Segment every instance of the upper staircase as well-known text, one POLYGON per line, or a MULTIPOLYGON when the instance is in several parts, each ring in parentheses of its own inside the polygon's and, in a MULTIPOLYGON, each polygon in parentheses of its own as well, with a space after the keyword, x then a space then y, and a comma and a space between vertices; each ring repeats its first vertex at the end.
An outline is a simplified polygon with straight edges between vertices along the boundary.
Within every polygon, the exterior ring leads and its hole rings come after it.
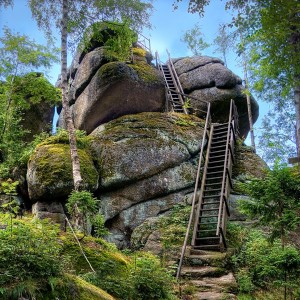
MULTIPOLYGON (((171 59, 168 51, 167 51, 169 58, 167 64, 162 64, 158 58, 157 61, 158 68, 162 73, 165 81, 166 89, 167 111, 171 111, 175 112, 188 114, 188 110, 185 104, 186 100, 186 95, 184 95, 182 87, 177 74, 173 63, 171 59)), ((158 57, 158 54, 155 55, 158 57)))

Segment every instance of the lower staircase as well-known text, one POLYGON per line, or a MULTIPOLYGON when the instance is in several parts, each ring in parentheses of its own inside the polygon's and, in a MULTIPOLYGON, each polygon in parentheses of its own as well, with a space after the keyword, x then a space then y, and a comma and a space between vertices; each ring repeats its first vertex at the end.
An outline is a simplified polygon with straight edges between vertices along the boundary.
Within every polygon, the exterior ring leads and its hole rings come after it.
POLYGON ((229 123, 211 124, 210 135, 207 150, 203 176, 202 181, 201 192, 195 220, 193 239, 192 245, 194 249, 213 250, 219 250, 224 251, 227 247, 225 237, 227 216, 229 216, 228 200, 229 192, 231 185, 231 167, 233 158, 232 151, 233 146, 230 142, 231 136, 230 132, 231 128, 229 123))
MULTIPOLYGON (((230 253, 226 240, 226 229, 227 219, 230 214, 228 200, 232 186, 231 174, 234 161, 234 146, 236 141, 237 129, 237 112, 233 101, 231 101, 229 113, 229 118, 227 123, 210 123, 206 122, 204 137, 207 141, 206 152, 205 156, 202 148, 201 150, 191 212, 177 272, 176 278, 181 280, 180 285, 183 292, 181 299, 189 300, 200 299, 215 300, 236 299, 236 283, 232 273, 226 269, 226 258, 230 253), (190 289, 194 291, 190 297, 187 292, 190 289), (190 241, 191 230, 193 235, 190 241), (202 157, 205 159, 203 164, 202 157)), ((209 111, 208 109, 207 119, 209 116, 209 111)))

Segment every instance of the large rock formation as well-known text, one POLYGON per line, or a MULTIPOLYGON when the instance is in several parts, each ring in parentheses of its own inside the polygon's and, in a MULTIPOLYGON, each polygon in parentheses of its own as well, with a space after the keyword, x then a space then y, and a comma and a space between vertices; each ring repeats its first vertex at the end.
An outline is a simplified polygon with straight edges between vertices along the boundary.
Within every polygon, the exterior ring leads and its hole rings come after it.
MULTIPOLYGON (((212 103, 212 117, 214 122, 228 121, 230 99, 235 99, 239 114, 240 134, 244 138, 249 130, 246 118, 247 106, 241 79, 225 67, 220 59, 205 57, 194 57, 174 60, 174 64, 185 92, 190 95, 192 110, 196 115, 187 115, 172 113, 164 113, 165 95, 164 82, 158 71, 148 63, 146 52, 142 49, 134 49, 134 62, 121 62, 107 55, 102 45, 95 43, 87 52, 83 51, 77 53, 69 70, 70 90, 70 102, 75 127, 84 130, 89 134, 90 145, 79 149, 85 186, 99 198, 99 209, 105 218, 106 225, 111 231, 110 239, 120 247, 128 247, 132 232, 149 218, 155 218, 166 213, 176 204, 190 201, 196 178, 197 164, 202 140, 204 123, 203 116, 199 111, 203 109, 203 99, 212 103)), ((29 194, 34 206, 37 215, 48 216, 44 209, 51 206, 51 202, 65 201, 73 187, 69 149, 67 144, 48 142, 38 146, 28 165, 27 177, 29 194)), ((258 117, 258 105, 251 97, 254 119, 258 117)), ((54 220, 56 212, 61 217, 62 212, 49 211, 54 220)), ((59 124, 65 125, 62 115, 59 124)))
MULTIPOLYGON (((130 62, 124 62, 116 61, 116 58, 107 55, 104 47, 100 46, 87 53, 79 50, 75 57, 69 70, 70 82, 70 103, 75 127, 90 133, 101 124, 106 123, 121 116, 131 114, 143 112, 148 112, 163 111, 165 103, 165 94, 163 78, 157 69, 156 69, 147 62, 147 52, 140 48, 134 48, 133 52, 134 56, 134 60, 130 62)), ((59 125, 64 128, 63 112, 60 117, 59 125)))
MULTIPOLYGON (((197 166, 197 158, 202 140, 203 128, 203 120, 196 117, 177 114, 155 113, 143 113, 122 117, 101 126, 94 130, 90 136, 92 141, 89 149, 79 149, 82 166, 82 172, 88 189, 94 191, 100 200, 100 208, 105 217, 106 224, 113 234, 109 237, 120 246, 128 245, 131 233, 135 227, 139 225, 147 218, 159 215, 167 211, 177 203, 184 201, 184 196, 192 191, 195 179, 197 166)), ((71 168, 67 144, 43 144, 37 148, 28 165, 27 177, 30 196, 33 202, 51 202, 66 199, 73 187, 71 175, 71 168)))

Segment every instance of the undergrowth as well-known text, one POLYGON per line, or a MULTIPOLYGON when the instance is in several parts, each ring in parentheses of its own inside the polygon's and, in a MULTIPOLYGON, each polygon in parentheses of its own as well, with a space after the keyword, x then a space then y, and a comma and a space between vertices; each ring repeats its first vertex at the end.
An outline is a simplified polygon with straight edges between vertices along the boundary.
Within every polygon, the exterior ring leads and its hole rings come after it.
POLYGON ((90 300, 95 299, 113 299, 110 295, 117 299, 132 300, 176 299, 173 293, 173 282, 172 278, 161 265, 160 260, 153 255, 143 252, 139 252, 126 255, 116 249, 115 245, 109 243, 100 238, 85 236, 81 243, 84 251, 95 271, 93 273, 83 256, 76 242, 70 232, 60 232, 57 226, 52 224, 45 220, 39 221, 27 216, 21 219, 15 219, 7 214, 0 214, 0 225, 7 225, 5 229, 0 230, 0 299, 18 299, 22 298, 31 299, 72 299, 90 300))

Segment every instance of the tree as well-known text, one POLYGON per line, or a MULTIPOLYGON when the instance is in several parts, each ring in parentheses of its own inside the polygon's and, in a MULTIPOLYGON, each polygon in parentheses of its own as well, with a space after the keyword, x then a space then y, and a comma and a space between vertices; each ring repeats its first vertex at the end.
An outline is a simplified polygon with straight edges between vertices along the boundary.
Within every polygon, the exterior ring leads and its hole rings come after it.
POLYGON ((295 135, 291 134, 295 131, 295 118, 292 101, 290 101, 291 95, 286 97, 287 99, 280 97, 281 101, 277 101, 274 106, 274 109, 265 116, 262 121, 262 132, 259 138, 259 149, 261 153, 261 157, 267 162, 269 166, 273 166, 275 161, 282 163, 288 161, 288 158, 296 155, 296 146, 295 135))
MULTIPOLYGON (((266 92, 275 86, 280 87, 282 96, 286 95, 290 90, 294 92, 293 102, 295 114, 297 151, 298 157, 300 157, 300 58, 299 54, 300 28, 300 8, 297 0, 253 0, 249 1, 235 0, 226 0, 226 9, 233 9, 236 13, 232 21, 232 26, 238 26, 242 25, 247 31, 247 42, 251 43, 252 50, 250 63, 252 67, 254 80, 259 87, 266 92)), ((203 16, 205 11, 205 7, 211 2, 208 0, 189 0, 189 11, 193 13, 198 13, 203 16)), ((182 0, 176 0, 174 4, 175 6, 182 0)))
POLYGON ((192 29, 186 31, 184 35, 181 40, 186 43, 188 47, 192 52, 195 55, 201 55, 203 50, 209 47, 210 45, 204 41, 203 37, 202 39, 203 34, 201 31, 200 27, 197 23, 192 29))
POLYGON ((46 100, 55 102, 57 94, 55 89, 44 77, 41 72, 39 76, 33 73, 28 73, 38 69, 43 70, 51 67, 52 63, 56 61, 55 49, 37 44, 27 36, 14 33, 8 28, 4 26, 3 35, 0 39, 0 100, 0 150, 1 162, 5 161, 9 164, 18 160, 18 155, 14 154, 20 153, 23 147, 23 137, 25 132, 20 125, 24 111, 34 102, 36 103, 46 100))
POLYGON ((8 7, 9 6, 13 6, 13 0, 0 0, 0 7, 3 6, 4 6, 4 8, 8 7))
POLYGON ((217 53, 221 53, 222 57, 224 61, 225 66, 227 66, 227 57, 228 53, 234 45, 234 40, 233 36, 229 33, 226 24, 220 24, 219 27, 218 32, 218 36, 214 39, 213 44, 217 47, 215 51, 213 52, 217 53))
POLYGON ((297 170, 276 164, 273 170, 268 170, 264 179, 255 179, 243 185, 245 191, 250 197, 250 201, 244 201, 240 203, 241 210, 253 219, 258 219, 257 225, 267 226, 271 241, 280 238, 281 242, 281 252, 272 257, 269 261, 270 265, 277 265, 277 267, 284 271, 284 299, 287 299, 288 273, 295 273, 299 274, 299 259, 294 267, 292 260, 298 257, 298 253, 291 253, 287 247, 287 235, 291 230, 295 230, 300 223, 300 216, 299 218, 300 206, 299 202, 300 194, 300 175, 297 170))
POLYGON ((299 201, 300 195, 300 174, 295 169, 275 164, 274 169, 272 170, 267 170, 266 176, 261 179, 254 179, 247 183, 242 184, 242 188, 250 197, 250 201, 245 201, 241 202, 241 210, 252 218, 257 218, 259 226, 260 225, 268 226, 271 240, 275 240, 278 236, 281 240, 282 249, 286 244, 287 233, 296 228, 300 223, 300 219, 299 215, 300 207, 299 201))
POLYGON ((92 23, 100 19, 124 19, 125 15, 130 20, 132 25, 136 27, 149 24, 149 10, 153 6, 149 3, 136 0, 123 0, 119 1, 115 0, 110 1, 108 6, 107 1, 100 1, 96 0, 87 2, 83 0, 54 0, 29 0, 29 2, 33 16, 37 21, 39 27, 45 30, 49 39, 52 35, 53 21, 60 31, 61 41, 61 76, 62 104, 64 111, 64 115, 69 135, 74 186, 75 190, 78 191, 83 188, 83 182, 80 171, 80 164, 77 150, 75 130, 70 110, 68 99, 67 59, 67 40, 69 35, 74 38, 81 36, 86 28, 92 23))

